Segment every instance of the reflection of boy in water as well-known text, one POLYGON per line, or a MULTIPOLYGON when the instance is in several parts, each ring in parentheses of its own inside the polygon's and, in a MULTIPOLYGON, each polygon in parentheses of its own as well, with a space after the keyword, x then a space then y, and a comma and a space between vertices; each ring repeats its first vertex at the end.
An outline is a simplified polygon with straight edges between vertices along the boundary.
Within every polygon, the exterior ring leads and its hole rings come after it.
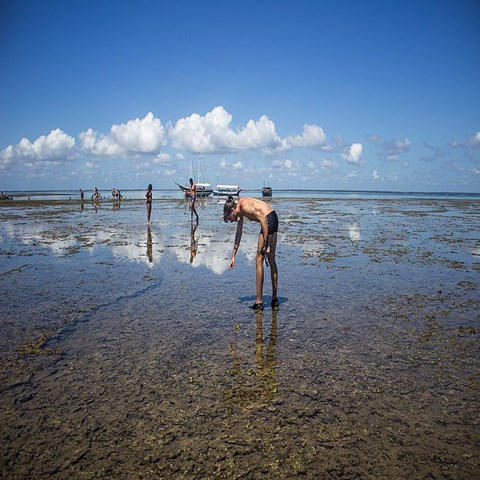
POLYGON ((191 221, 193 220, 193 212, 194 214, 195 212, 197 224, 199 219, 199 218, 195 208, 195 204, 197 195, 196 184, 194 183, 192 178, 189 179, 190 187, 189 194, 191 221))
POLYGON ((236 353, 234 344, 230 343, 230 349, 233 361, 233 367, 231 373, 235 380, 237 385, 225 392, 224 397, 227 403, 239 406, 245 408, 258 408, 268 404, 275 400, 278 383, 276 375, 275 353, 277 338, 277 318, 278 312, 274 310, 272 314, 271 329, 269 341, 265 349, 263 333, 263 313, 256 311, 256 329, 255 352, 256 373, 253 379, 250 373, 250 368, 242 370, 241 360, 240 356, 236 353), (252 386, 252 379, 254 383, 252 386))
POLYGON ((242 234, 244 217, 260 223, 261 227, 258 240, 256 259, 256 300, 252 307, 255 310, 263 310, 263 290, 264 270, 263 263, 266 255, 271 271, 272 293, 272 300, 271 304, 272 308, 278 308, 279 304, 277 295, 278 273, 275 257, 278 227, 278 218, 276 213, 271 206, 260 200, 247 197, 240 198, 236 203, 230 195, 224 205, 224 221, 237 222, 237 228, 232 256, 230 263, 230 268, 234 268, 235 264, 235 256, 239 246, 242 234))

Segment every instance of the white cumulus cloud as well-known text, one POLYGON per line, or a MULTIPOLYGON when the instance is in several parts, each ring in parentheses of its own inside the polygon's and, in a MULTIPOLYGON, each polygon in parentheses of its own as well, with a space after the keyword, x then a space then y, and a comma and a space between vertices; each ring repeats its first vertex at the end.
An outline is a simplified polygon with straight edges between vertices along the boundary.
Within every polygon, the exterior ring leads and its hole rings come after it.
POLYGON ((159 151, 161 147, 166 144, 166 133, 160 119, 154 117, 153 113, 149 112, 143 119, 137 118, 129 121, 125 124, 112 125, 109 134, 99 134, 90 128, 86 131, 79 134, 82 149, 87 152, 96 155, 122 155, 130 153, 154 153, 159 151))
POLYGON ((470 138, 467 143, 468 145, 474 148, 476 148, 480 147, 480 131, 478 131, 475 135, 470 138))
POLYGON ((56 129, 51 131, 48 135, 42 135, 32 142, 26 138, 22 138, 18 144, 14 146, 11 145, 0 151, 0 159, 3 164, 9 163, 13 160, 42 161, 53 161, 70 160, 75 154, 74 148, 75 144, 75 139, 64 132, 60 129, 56 129))
POLYGON ((181 148, 197 154, 204 153, 218 153, 229 151, 254 150, 272 148, 280 144, 280 139, 275 130, 275 125, 266 115, 262 115, 258 121, 249 120, 244 128, 239 131, 235 131, 230 127, 232 117, 222 106, 218 106, 203 116, 196 113, 178 120, 169 131, 169 135, 175 148, 181 148))
POLYGON ((266 148, 265 153, 272 155, 288 151, 295 147, 306 148, 316 148, 325 151, 332 151, 334 148, 327 143, 327 138, 321 126, 305 124, 301 135, 290 135, 280 140, 274 148, 266 148))
POLYGON ((363 149, 363 148, 362 144, 358 143, 353 143, 349 148, 347 153, 342 155, 347 162, 349 163, 356 164, 360 164, 361 162, 361 157, 363 149))
POLYGON ((303 131, 302 135, 289 136, 286 138, 286 142, 289 146, 294 147, 308 147, 312 148, 317 147, 325 147, 327 143, 326 135, 321 127, 317 125, 310 125, 306 124, 303 131))

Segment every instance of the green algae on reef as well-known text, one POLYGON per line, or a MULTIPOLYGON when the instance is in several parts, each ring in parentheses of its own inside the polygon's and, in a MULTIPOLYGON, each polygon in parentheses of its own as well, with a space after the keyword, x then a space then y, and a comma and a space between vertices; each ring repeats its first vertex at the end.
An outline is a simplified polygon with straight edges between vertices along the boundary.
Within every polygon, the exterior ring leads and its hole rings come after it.
POLYGON ((36 340, 29 342, 24 343, 20 346, 19 351, 19 355, 22 356, 33 354, 48 355, 54 355, 60 353, 60 351, 55 349, 50 349, 44 348, 47 341, 53 334, 49 332, 44 331, 36 340))

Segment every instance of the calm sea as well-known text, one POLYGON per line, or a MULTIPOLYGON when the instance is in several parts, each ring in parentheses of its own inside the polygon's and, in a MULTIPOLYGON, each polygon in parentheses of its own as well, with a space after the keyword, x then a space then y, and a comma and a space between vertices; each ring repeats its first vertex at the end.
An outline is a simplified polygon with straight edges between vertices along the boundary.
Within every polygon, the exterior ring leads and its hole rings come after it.
MULTIPOLYGON (((458 192, 420 192, 398 191, 334 190, 287 189, 273 189, 273 196, 283 198, 387 198, 450 198, 473 199, 480 198, 480 193, 458 192)), ((80 199, 80 195, 79 190, 33 190, 29 191, 9 191, 8 193, 18 200, 58 200, 67 199, 76 200, 80 199)), ((154 199, 179 199, 183 198, 183 192, 178 189, 158 189, 154 191, 154 199)), ((124 199, 135 200, 145 199, 145 190, 131 189, 122 189, 121 191, 124 199)), ((242 190, 243 196, 262 197, 261 189, 246 189, 242 190)), ((102 199, 111 199, 111 192, 108 190, 101 190, 102 199)), ((94 191, 85 189, 85 199, 89 199, 94 191)), ((212 196, 208 198, 217 198, 212 196)))

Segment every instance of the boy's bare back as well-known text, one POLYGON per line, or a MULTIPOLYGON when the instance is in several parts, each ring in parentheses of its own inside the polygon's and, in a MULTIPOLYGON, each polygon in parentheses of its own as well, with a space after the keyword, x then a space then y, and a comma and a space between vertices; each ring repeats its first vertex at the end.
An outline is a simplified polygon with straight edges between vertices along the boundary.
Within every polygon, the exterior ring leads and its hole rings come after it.
POLYGON ((261 222, 261 219, 264 219, 273 209, 269 205, 262 201, 253 198, 247 197, 243 197, 238 200, 236 209, 239 214, 244 216, 253 221, 261 222))

